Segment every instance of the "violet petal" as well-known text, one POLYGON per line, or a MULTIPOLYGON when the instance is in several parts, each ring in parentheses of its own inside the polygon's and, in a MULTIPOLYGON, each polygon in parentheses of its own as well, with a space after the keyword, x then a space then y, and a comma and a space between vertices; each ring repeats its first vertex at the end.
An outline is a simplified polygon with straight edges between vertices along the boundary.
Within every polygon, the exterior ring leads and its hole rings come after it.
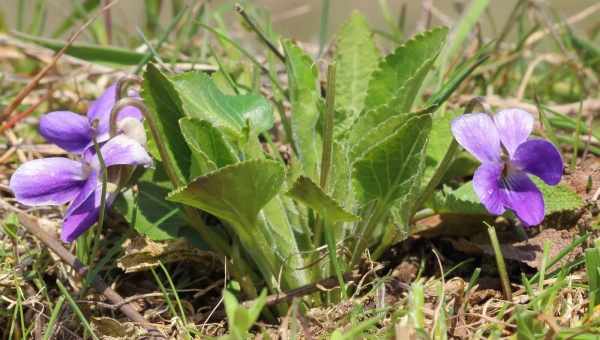
POLYGON ((40 119, 39 130, 40 134, 47 140, 70 152, 78 153, 82 152, 91 141, 92 131, 89 122, 84 116, 68 111, 55 111, 42 116, 40 119))
MULTIPOLYGON (((100 149, 106 166, 123 165, 139 165, 148 166, 152 164, 152 159, 142 145, 136 141, 124 135, 117 135, 104 144, 100 149)), ((99 161, 94 152, 86 153, 86 158, 91 165, 96 169, 99 169, 99 161)))
MULTIPOLYGON (((70 242, 74 240, 92 226, 98 221, 101 199, 102 184, 99 180, 97 172, 92 172, 82 188, 79 194, 68 207, 63 220, 63 227, 61 233, 61 239, 66 242, 70 242)), ((109 208, 114 198, 114 195, 107 193, 106 206, 109 208)))
MULTIPOLYGON (((99 143, 108 140, 109 136, 110 114, 112 109, 116 102, 116 85, 109 86, 101 96, 93 102, 90 105, 87 115, 90 124, 97 119, 98 121, 98 126, 96 132, 96 138, 99 143)), ((140 120, 142 119, 142 114, 140 110, 132 106, 126 106, 118 114, 118 121, 127 117, 131 117, 140 120)))
POLYGON ((99 214, 99 209, 95 204, 95 194, 90 196, 75 208, 71 210, 69 214, 64 216, 63 227, 61 233, 61 239, 65 242, 71 242, 73 241, 97 222, 99 214))
POLYGON ((560 154, 556 147, 551 143, 547 141, 539 139, 533 139, 523 143, 517 148, 512 160, 514 164, 521 168, 522 170, 538 177, 546 183, 550 185, 555 185, 560 182, 563 172, 563 162, 560 154))
POLYGON ((532 115, 525 111, 518 109, 508 109, 497 112, 494 117, 494 121, 502 143, 507 150, 510 156, 513 156, 519 145, 527 140, 533 129, 534 120, 532 115))
POLYGON ((502 163, 483 163, 475 172, 473 179, 473 188, 482 203, 491 214, 496 215, 500 215, 505 212, 504 201, 504 192, 501 183, 501 178, 503 167, 502 163))
POLYGON ((89 173, 89 171, 83 163, 65 158, 59 157, 53 157, 49 158, 37 159, 22 164, 14 173, 11 178, 9 186, 15 195, 17 201, 23 204, 32 206, 47 205, 57 205, 64 204, 74 199, 84 184, 89 173))
POLYGON ((492 119, 486 113, 473 113, 460 116, 454 119, 451 124, 452 133, 459 144, 475 156, 480 162, 499 162, 501 153, 500 140, 496 127, 492 119))
POLYGON ((503 180, 505 196, 505 206, 515 212, 518 218, 522 221, 525 226, 532 226, 540 224, 544 218, 544 202, 542 194, 524 171, 513 171, 503 180))

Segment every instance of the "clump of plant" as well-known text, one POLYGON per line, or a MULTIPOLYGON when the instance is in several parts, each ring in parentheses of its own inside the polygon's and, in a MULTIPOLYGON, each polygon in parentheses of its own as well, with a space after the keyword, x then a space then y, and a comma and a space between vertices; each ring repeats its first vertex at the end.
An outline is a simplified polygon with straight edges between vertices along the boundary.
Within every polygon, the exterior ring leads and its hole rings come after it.
MULTIPOLYGON (((335 54, 326 76, 319 74, 316 61, 292 40, 281 40, 282 52, 268 52, 280 56, 287 75, 287 86, 270 70, 266 70, 273 93, 269 100, 260 94, 259 87, 240 86, 224 68, 213 74, 194 71, 171 75, 150 63, 143 74, 139 96, 124 96, 127 80, 109 89, 110 101, 104 96, 95 103, 87 117, 60 118, 68 113, 52 113, 42 118, 42 134, 60 146, 78 154, 81 161, 45 159, 26 164, 13 175, 11 187, 24 204, 61 204, 72 202, 64 221, 63 239, 70 242, 100 220, 106 207, 117 207, 137 231, 155 240, 183 237, 219 255, 246 298, 256 298, 262 286, 275 293, 336 277, 340 288, 328 296, 334 300, 348 295, 344 274, 355 270, 366 256, 377 261, 388 248, 409 235, 412 221, 422 208, 439 211, 479 209, 465 198, 474 191, 471 183, 454 191, 435 192, 459 150, 450 133, 451 120, 459 114, 445 109, 444 103, 460 84, 485 58, 485 50, 449 71, 444 68, 449 60, 438 61, 448 36, 447 28, 436 28, 416 35, 386 56, 382 56, 363 17, 354 13, 338 35, 335 54), (149 135, 147 146, 139 125, 142 115, 149 135), (154 157, 154 168, 134 172, 132 165, 149 165, 154 157), (288 145, 291 152, 281 155, 278 145, 288 145), (50 176, 53 185, 35 189, 50 176), (84 221, 71 228, 71 219, 82 217, 84 221), (127 190, 115 201, 116 194, 133 185, 137 190, 127 190), (36 191, 38 197, 33 200, 28 190, 36 191), (101 109, 101 119, 92 114, 101 109), (289 102, 289 113, 283 102, 289 102)), ((562 160, 553 145, 542 144, 545 151, 554 157, 550 176, 520 155, 535 142, 525 142, 531 131, 531 116, 519 111, 519 122, 530 124, 524 129, 491 130, 501 133, 521 133, 507 142, 506 135, 486 135, 486 147, 472 146, 468 133, 486 134, 480 123, 493 121, 483 113, 453 121, 458 141, 484 163, 480 171, 496 171, 483 184, 475 183, 475 192, 492 215, 512 210, 527 224, 537 224, 544 215, 543 194, 530 182, 525 172, 536 174, 549 184, 556 184, 562 173, 562 160), (527 201, 517 208, 510 199, 520 189, 511 186, 513 175, 535 193, 535 216, 526 215, 527 201), (489 187, 502 192, 498 204, 483 197, 489 187)), ((304 298, 307 305, 318 305, 324 301, 319 293, 304 298)), ((474 104, 464 110, 473 112, 474 104)))

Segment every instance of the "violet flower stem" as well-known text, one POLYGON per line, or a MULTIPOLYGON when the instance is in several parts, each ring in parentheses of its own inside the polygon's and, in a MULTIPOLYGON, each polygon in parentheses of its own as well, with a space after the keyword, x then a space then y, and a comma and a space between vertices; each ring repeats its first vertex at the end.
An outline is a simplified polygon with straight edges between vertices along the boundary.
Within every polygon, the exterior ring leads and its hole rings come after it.
POLYGON ((493 250, 495 254, 496 263, 500 278, 505 300, 512 301, 512 293, 509 280, 505 262, 497 236, 496 232, 494 227, 484 222, 488 227, 488 232, 493 250))
POLYGON ((99 218, 97 223, 96 234, 97 236, 94 242, 93 249, 91 254, 92 259, 98 250, 100 242, 100 236, 103 229, 106 210, 106 197, 107 191, 108 175, 106 165, 103 157, 101 153, 99 144, 94 136, 93 140, 94 146, 99 163, 102 179, 101 193, 99 213, 99 218))
MULTIPOLYGON (((89 265, 90 267, 94 265, 95 254, 98 252, 101 241, 101 237, 103 229, 106 210, 106 199, 108 176, 106 165, 100 150, 100 147, 95 136, 92 139, 97 157, 99 162, 101 175, 102 179, 100 203, 98 220, 95 231, 96 236, 93 241, 92 249, 90 253, 90 261, 89 265)), ((96 275, 94 271, 92 274, 86 272, 86 283, 81 290, 79 294, 80 297, 84 296, 90 281, 92 281, 96 275)), ((97 120, 92 123, 97 126, 97 120)))

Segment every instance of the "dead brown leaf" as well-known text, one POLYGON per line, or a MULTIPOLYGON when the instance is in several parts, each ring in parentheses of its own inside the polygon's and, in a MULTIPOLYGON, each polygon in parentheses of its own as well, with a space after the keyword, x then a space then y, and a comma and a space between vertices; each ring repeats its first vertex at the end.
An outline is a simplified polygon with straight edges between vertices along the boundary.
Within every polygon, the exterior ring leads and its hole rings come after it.
POLYGON ((186 261, 200 263, 210 268, 214 264, 216 259, 213 253, 201 250, 190 245, 189 243, 182 239, 167 241, 155 242, 146 238, 140 237, 131 240, 127 240, 124 245, 125 249, 125 255, 118 260, 117 265, 127 273, 143 271, 159 266, 159 262, 166 263, 179 262, 186 261))

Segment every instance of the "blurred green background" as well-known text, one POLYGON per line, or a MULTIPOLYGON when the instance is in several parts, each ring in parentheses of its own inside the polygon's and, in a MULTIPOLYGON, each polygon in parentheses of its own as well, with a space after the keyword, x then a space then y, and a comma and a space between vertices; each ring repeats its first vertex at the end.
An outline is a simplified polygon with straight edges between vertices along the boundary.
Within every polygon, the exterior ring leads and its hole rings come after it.
MULTIPOLYGON (((319 38, 320 22, 323 0, 256 0, 245 2, 270 11, 274 30, 288 37, 307 42, 317 42, 319 38)), ((411 34, 422 13, 422 1, 390 0, 330 0, 330 17, 328 23, 328 36, 336 31, 353 10, 359 10, 366 15, 374 29, 385 30, 386 26, 381 4, 387 2, 388 14, 397 18, 403 5, 406 4, 406 26, 411 34)), ((26 27, 41 7, 46 14, 42 36, 48 36, 70 15, 75 4, 84 4, 84 0, 1 0, 0 5, 8 29, 15 29, 17 22, 19 5, 25 6, 25 13, 22 27, 26 27), (38 8, 40 2, 45 3, 38 8)), ((136 27, 143 27, 145 23, 145 3, 156 0, 122 0, 112 8, 112 19, 115 32, 135 32, 136 27)), ((491 0, 482 27, 484 35, 493 36, 502 28, 517 0, 491 0)), ((555 10, 555 14, 565 19, 599 2, 597 0, 550 0, 534 2, 555 10)), ((434 7, 431 24, 436 25, 454 21, 459 15, 460 7, 466 5, 469 1, 435 0, 431 2, 434 7)), ((226 18, 231 18, 235 15, 232 10, 226 11, 227 7, 232 9, 235 1, 212 0, 207 2, 212 10, 222 10, 226 18)), ((600 22, 596 13, 577 23, 577 28, 581 30, 597 29, 600 22)), ((163 1, 159 22, 166 25, 173 16, 171 1, 163 1)), ((195 5, 201 1, 181 0, 182 4, 195 5)))

